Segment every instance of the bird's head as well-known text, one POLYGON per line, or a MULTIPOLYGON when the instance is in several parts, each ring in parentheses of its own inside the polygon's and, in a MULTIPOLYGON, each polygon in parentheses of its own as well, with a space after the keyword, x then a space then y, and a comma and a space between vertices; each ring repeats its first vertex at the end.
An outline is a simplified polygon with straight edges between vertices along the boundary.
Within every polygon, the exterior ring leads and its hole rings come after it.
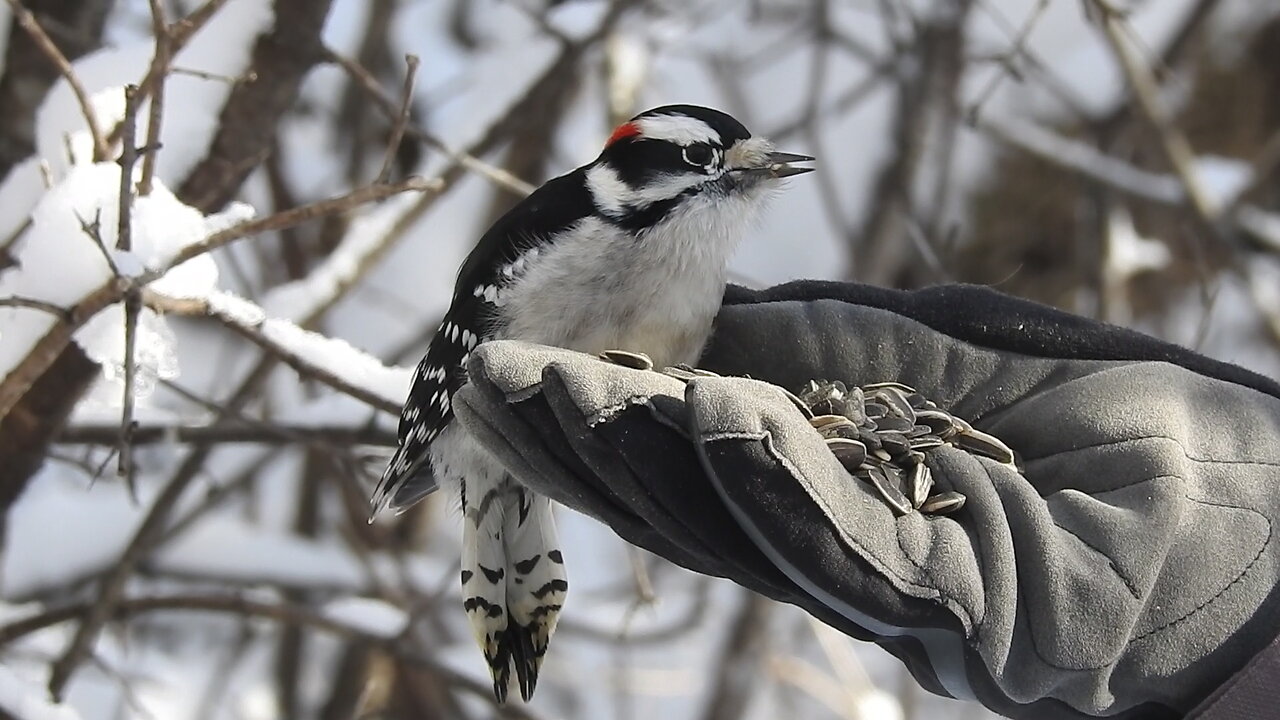
POLYGON ((698 214, 751 213, 783 178, 813 170, 792 163, 811 161, 812 157, 777 151, 768 139, 753 136, 738 120, 720 111, 693 105, 669 105, 645 111, 615 129, 598 158, 587 169, 586 182, 598 209, 614 221, 640 230, 651 227, 679 209, 698 214))

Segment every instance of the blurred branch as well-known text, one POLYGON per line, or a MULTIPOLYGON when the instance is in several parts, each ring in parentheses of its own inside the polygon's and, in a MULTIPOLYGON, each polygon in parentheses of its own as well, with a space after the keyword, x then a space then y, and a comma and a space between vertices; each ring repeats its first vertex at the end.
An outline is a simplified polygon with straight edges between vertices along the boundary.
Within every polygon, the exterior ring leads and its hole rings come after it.
POLYGON ((406 54, 405 59, 407 68, 403 86, 400 107, 395 118, 383 163, 376 182, 384 183, 388 181, 395 158, 409 120, 413 90, 420 61, 416 55, 406 54))
MULTIPOLYGON (((956 124, 955 106, 964 66, 965 23, 972 6, 972 0, 956 0, 951 7, 918 27, 912 45, 918 71, 901 74, 891 125, 893 136, 893 151, 876 178, 873 193, 866 204, 866 215, 861 227, 850 234, 852 266, 846 274, 877 284, 896 285, 910 265, 907 260, 907 224, 916 214, 918 202, 914 190, 918 178, 926 169, 923 161, 930 149, 930 141, 950 137, 948 127, 956 124)), ((939 168, 949 167, 949 161, 945 157, 939 168)), ((949 145, 939 150, 949 154, 952 149, 949 145)))
POLYGON ((88 128, 93 144, 95 162, 106 160, 109 154, 109 147, 99 125, 88 94, 65 55, 61 52, 30 11, 18 0, 7 0, 12 10, 15 21, 29 34, 31 38, 66 81, 80 107, 88 128))
MULTIPOLYGON (((395 431, 365 425, 358 426, 328 425, 302 425, 278 423, 264 423, 265 427, 234 422, 222 422, 210 425, 190 424, 165 424, 139 423, 133 433, 134 445, 177 443, 246 443, 276 445, 306 443, 323 443, 337 446, 356 445, 369 445, 394 447, 397 441, 395 431)), ((54 442, 64 444, 111 445, 118 439, 119 425, 95 424, 74 424, 65 428, 55 437, 54 442)))
MULTIPOLYGON (((8 41, 0 67, 4 68, 0 80, 0 107, 5 109, 0 115, 0 181, 4 178, 12 167, 35 152, 35 114, 51 86, 60 76, 58 67, 49 61, 45 53, 19 23, 12 23, 8 32, 8 41)), ((43 26, 47 24, 59 47, 68 60, 73 60, 99 47, 106 19, 112 3, 108 0, 83 0, 79 2, 66 2, 59 0, 28 0, 24 4, 43 26)), ((0 270, 6 265, 0 256, 0 270)))
POLYGON ((1172 115, 1161 100, 1157 82, 1150 68, 1137 54, 1127 36, 1132 33, 1132 29, 1122 25, 1123 20, 1119 10, 1108 0, 1087 0, 1099 11, 1101 24, 1111 47, 1133 92, 1142 115, 1155 133, 1162 151, 1180 183, 1189 206, 1203 231, 1220 240, 1225 240, 1216 222, 1217 211, 1207 194, 1195 168, 1195 155, 1185 136, 1175 124, 1172 115))
POLYGON ((753 693, 766 640, 771 601, 752 592, 744 591, 740 593, 741 603, 724 643, 713 662, 717 671, 711 692, 702 715, 703 720, 736 720, 746 716, 753 693))
MULTIPOLYGON (((410 137, 435 149, 463 167, 479 174, 500 187, 523 198, 536 188, 506 171, 484 162, 468 151, 457 151, 435 136, 414 124, 406 123, 404 132, 410 137)), ((327 60, 340 66, 362 87, 389 119, 398 120, 401 114, 394 99, 383 89, 375 77, 356 62, 326 47, 324 53, 327 60)))
POLYGON ((1165 174, 1151 172, 1104 153, 1087 144, 1061 135, 1036 123, 983 114, 976 118, 977 127, 1003 143, 1010 145, 1050 163, 1087 177, 1128 196, 1164 205, 1175 206, 1181 204, 1184 196, 1177 180, 1165 174))
MULTIPOLYGON (((108 619, 124 621, 139 615, 155 612, 211 612, 272 620, 286 625, 306 627, 349 640, 368 644, 411 665, 425 667, 445 679, 453 686, 490 704, 494 704, 490 685, 472 680, 430 656, 411 649, 395 639, 377 635, 327 616, 308 607, 294 603, 274 603, 251 600, 235 595, 204 595, 189 594, 120 599, 108 619)), ((93 614, 97 609, 92 603, 80 603, 46 611, 0 626, 0 646, 7 645, 38 630, 93 614)), ((500 717, 522 720, 538 720, 538 716, 524 706, 494 707, 500 717)))
POLYGON ((231 91, 220 114, 219 125, 205 158, 192 169, 177 194, 184 202, 207 212, 219 209, 229 202, 244 180, 269 152, 279 120, 294 103, 303 80, 310 70, 323 56, 321 34, 332 0, 274 0, 275 23, 270 32, 260 36, 254 47, 250 66, 254 79, 238 83, 231 91))
MULTIPOLYGON (((1174 208, 1184 207, 1186 198, 1182 184, 1175 177, 1146 170, 1101 152, 1089 145, 1058 134, 1037 124, 984 115, 977 119, 977 127, 999 140, 1052 164, 1089 178, 1128 197, 1174 208)), ((1222 213, 1221 220, 1246 231, 1272 252, 1280 251, 1280 215, 1246 204, 1240 204, 1230 214, 1222 213)))

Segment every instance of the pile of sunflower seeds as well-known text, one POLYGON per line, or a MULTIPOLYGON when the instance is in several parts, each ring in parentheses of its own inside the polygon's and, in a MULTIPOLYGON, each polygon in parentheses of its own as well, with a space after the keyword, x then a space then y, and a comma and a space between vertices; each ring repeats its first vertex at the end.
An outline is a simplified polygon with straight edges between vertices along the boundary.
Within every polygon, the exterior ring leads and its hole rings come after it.
MULTIPOLYGON (((995 460, 1018 471, 1016 455, 1005 443, 944 410, 907 385, 891 381, 851 387, 840 381, 810 381, 799 395, 787 393, 846 469, 855 477, 871 485, 893 512, 900 516, 917 511, 927 514, 950 514, 962 508, 967 498, 954 490, 933 493, 934 481, 925 460, 927 452, 946 445, 995 460)), ((652 361, 644 354, 613 350, 599 354, 602 360, 634 369, 655 370, 652 361)), ((682 365, 658 371, 686 382, 697 377, 715 377, 715 373, 682 365)))
POLYGON ((1017 469, 1016 456, 1010 448, 997 438, 974 428, 966 421, 943 410, 909 386, 894 382, 886 382, 850 387, 839 381, 811 381, 793 400, 809 418, 809 422, 822 436, 833 453, 852 475, 868 483, 896 514, 904 515, 916 510, 928 514, 947 514, 959 510, 967 500, 963 494, 952 491, 933 493, 934 485, 930 468, 924 463, 927 452, 946 445, 987 457, 1017 469))

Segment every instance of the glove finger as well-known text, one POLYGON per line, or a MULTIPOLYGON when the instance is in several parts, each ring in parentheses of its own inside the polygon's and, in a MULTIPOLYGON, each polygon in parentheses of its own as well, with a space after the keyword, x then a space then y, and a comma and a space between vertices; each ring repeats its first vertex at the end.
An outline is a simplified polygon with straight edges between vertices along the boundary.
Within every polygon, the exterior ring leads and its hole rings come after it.
POLYGON ((593 366, 612 367, 588 357, 569 352, 520 343, 500 342, 485 344, 473 352, 469 367, 471 382, 455 396, 455 411, 469 433, 498 458, 516 478, 536 491, 604 523, 628 541, 703 574, 723 574, 708 557, 696 555, 664 535, 652 522, 637 515, 619 496, 615 488, 639 485, 626 477, 626 466, 589 467, 568 442, 566 436, 586 432, 573 421, 567 430, 549 406, 540 380, 543 367, 551 361, 568 357, 583 358, 593 366))
POLYGON ((683 391, 683 383, 656 374, 592 362, 556 361, 546 369, 542 390, 570 444, 584 461, 599 472, 631 511, 639 515, 661 535, 716 569, 712 574, 728 578, 768 596, 785 600, 795 595, 795 587, 762 556, 729 515, 707 481, 696 452, 683 427, 689 423, 683 401, 665 393, 683 391), (657 393, 636 392, 649 384, 657 393))

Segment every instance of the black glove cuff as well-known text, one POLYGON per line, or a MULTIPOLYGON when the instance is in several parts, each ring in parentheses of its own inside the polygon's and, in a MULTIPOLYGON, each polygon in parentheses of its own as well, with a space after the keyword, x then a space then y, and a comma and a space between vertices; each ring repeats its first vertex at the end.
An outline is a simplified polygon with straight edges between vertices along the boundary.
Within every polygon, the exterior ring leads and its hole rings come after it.
POLYGON ((1207 358, 1183 347, 1164 342, 1132 330, 1073 315, 1048 306, 1003 294, 981 285, 944 285, 909 291, 881 288, 862 284, 804 280, 758 290, 732 285, 727 286, 723 304, 732 305, 793 301, 838 300, 897 313, 957 339, 982 347, 1036 357, 1091 360, 1165 361, 1197 373, 1250 388, 1280 398, 1280 383, 1244 368, 1207 358))

